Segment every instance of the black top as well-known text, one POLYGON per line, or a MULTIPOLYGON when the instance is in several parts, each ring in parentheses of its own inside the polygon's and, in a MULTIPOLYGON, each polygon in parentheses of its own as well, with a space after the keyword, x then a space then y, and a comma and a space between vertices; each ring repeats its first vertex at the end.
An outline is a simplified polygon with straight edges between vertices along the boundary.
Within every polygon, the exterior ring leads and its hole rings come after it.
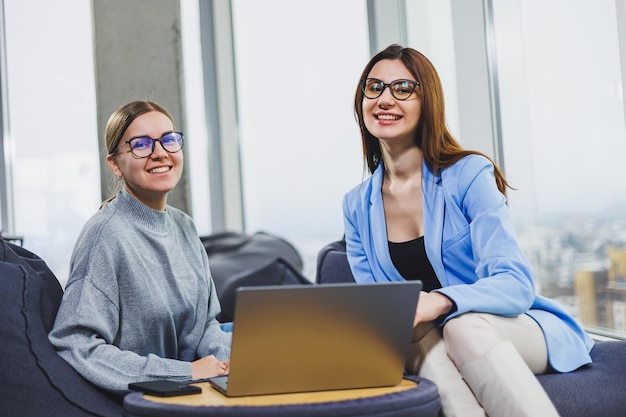
POLYGON ((441 284, 436 276, 431 264, 428 259, 426 254, 423 236, 410 241, 398 243, 392 242, 388 242, 389 250, 392 261, 399 273, 407 280, 421 280, 423 284, 423 291, 428 292, 437 288, 441 288, 441 284))

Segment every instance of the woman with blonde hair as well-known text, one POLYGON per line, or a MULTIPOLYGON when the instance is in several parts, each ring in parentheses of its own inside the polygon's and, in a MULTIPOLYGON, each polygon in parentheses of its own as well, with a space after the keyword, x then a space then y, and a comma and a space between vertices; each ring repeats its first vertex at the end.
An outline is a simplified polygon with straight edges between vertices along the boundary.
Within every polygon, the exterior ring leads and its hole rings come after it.
POLYGON ((109 119, 106 128, 107 164, 124 187, 87 222, 79 236, 71 258, 70 274, 54 327, 49 336, 58 353, 84 377, 96 385, 117 393, 126 393, 130 382, 164 379, 184 381, 221 375, 228 373, 231 337, 229 333, 223 332, 216 318, 221 309, 209 269, 208 258, 192 220, 187 214, 167 204, 167 196, 180 180, 183 168, 183 134, 175 130, 172 118, 168 111, 156 103, 147 101, 134 101, 116 110, 109 119))

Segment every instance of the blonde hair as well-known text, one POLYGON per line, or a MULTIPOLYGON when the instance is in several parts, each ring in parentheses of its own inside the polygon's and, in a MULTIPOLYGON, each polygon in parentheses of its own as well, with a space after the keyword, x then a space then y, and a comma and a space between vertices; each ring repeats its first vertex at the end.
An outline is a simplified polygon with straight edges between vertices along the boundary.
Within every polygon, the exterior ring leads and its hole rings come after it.
MULTIPOLYGON (((105 144, 107 153, 107 157, 114 157, 118 146, 126 131, 132 122, 140 116, 153 111, 159 112, 165 115, 174 123, 173 118, 167 109, 156 103, 151 101, 133 101, 119 108, 113 112, 106 123, 105 132, 105 144)), ((101 209, 104 205, 114 199, 121 186, 116 182, 112 187, 114 191, 111 197, 102 202, 99 208, 101 209)))

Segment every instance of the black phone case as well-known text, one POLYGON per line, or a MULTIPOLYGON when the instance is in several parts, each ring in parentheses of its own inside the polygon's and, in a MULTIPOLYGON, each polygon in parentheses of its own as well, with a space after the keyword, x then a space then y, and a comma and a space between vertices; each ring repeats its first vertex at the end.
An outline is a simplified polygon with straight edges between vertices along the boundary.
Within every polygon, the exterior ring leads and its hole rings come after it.
POLYGON ((140 391, 146 394, 162 397, 167 397, 197 394, 201 393, 202 391, 201 387, 194 386, 184 382, 165 380, 158 380, 154 381, 148 381, 133 383, 129 383, 129 390, 140 391))

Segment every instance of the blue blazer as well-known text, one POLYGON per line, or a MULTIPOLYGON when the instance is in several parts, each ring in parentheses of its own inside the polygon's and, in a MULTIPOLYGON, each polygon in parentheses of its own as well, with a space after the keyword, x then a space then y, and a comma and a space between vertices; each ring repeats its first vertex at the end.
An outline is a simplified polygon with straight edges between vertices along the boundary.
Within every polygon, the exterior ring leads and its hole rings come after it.
MULTIPOLYGON (((435 175, 424 162, 422 174, 424 235, 427 256, 442 286, 436 291, 446 295, 456 303, 457 309, 438 324, 443 325, 447 320, 467 312, 481 312, 513 317, 522 314, 527 314, 539 324, 545 335, 550 365, 558 372, 568 372, 591 362, 589 354, 594 342, 574 319, 558 303, 536 294, 532 267, 517 242, 505 198, 496 186, 493 164, 485 157, 471 154, 435 175)), ((382 161, 374 174, 346 194, 343 201, 346 243, 349 262, 356 282, 396 281, 404 280, 393 264, 389 253, 382 194, 382 186, 384 169, 382 161)))

